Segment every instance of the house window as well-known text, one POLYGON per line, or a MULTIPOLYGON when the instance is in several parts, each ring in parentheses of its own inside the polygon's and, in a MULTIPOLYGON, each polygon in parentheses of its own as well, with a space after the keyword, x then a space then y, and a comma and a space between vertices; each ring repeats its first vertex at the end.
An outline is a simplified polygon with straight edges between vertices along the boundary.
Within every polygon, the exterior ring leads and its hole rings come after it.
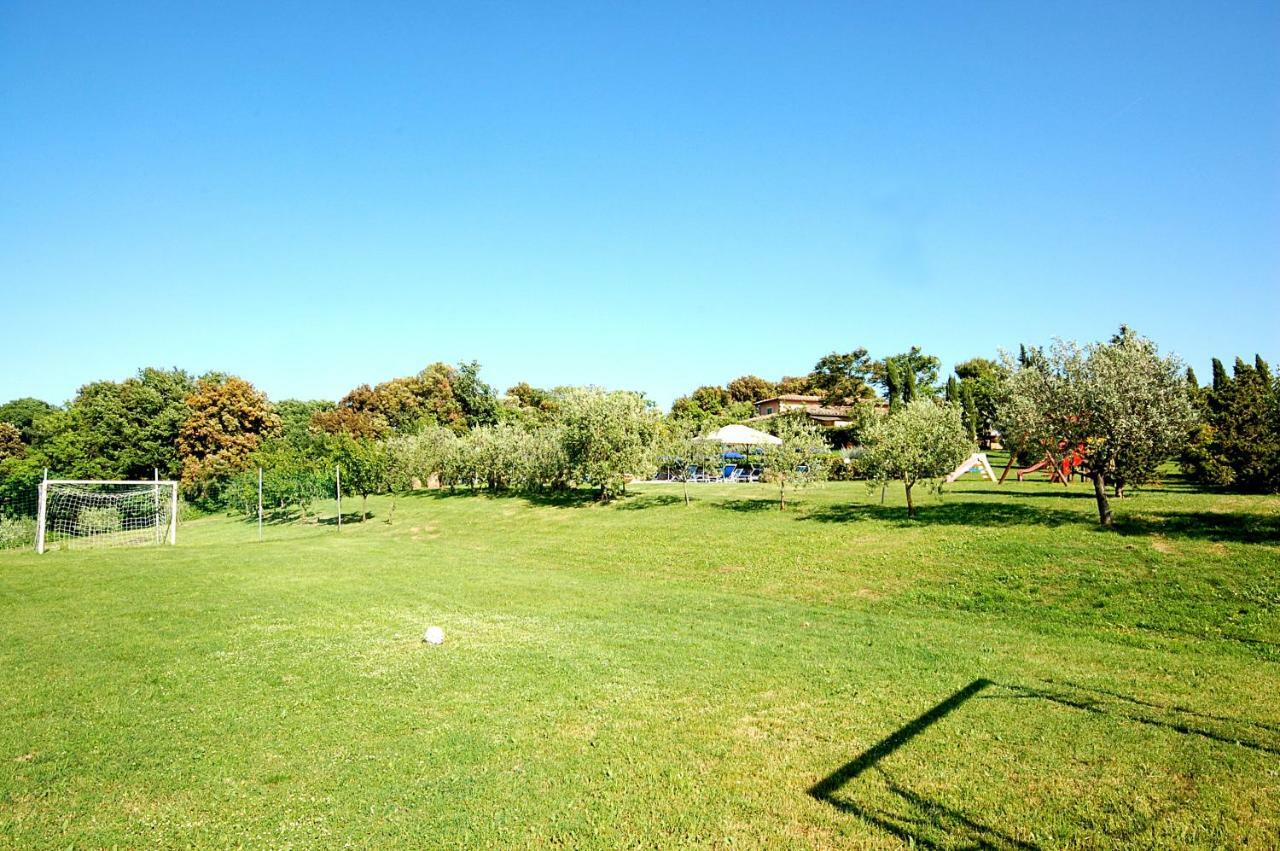
POLYGON ((773 414, 774 410, 772 406, 767 406, 765 412, 767 414, 773 414))

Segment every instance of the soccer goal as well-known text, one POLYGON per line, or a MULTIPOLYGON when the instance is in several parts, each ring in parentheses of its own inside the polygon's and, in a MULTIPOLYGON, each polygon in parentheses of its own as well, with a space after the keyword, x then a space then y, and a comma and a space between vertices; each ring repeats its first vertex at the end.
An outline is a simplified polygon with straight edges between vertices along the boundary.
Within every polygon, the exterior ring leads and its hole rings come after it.
POLYGON ((74 549, 175 544, 178 506, 176 481, 152 480, 44 480, 39 487, 36 548, 39 554, 49 548, 74 549))

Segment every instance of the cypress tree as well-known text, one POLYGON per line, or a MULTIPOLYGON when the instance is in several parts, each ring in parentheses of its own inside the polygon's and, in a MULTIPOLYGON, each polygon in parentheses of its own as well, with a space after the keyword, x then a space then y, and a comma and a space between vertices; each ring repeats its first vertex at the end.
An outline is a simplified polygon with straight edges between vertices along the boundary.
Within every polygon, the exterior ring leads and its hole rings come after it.
POLYGON ((1221 360, 1215 357, 1212 361, 1212 382, 1211 389, 1207 394, 1207 403, 1211 412, 1219 412, 1226 406, 1228 397, 1230 396, 1232 383, 1221 360))
POLYGON ((1272 372, 1270 367, 1260 354, 1255 354, 1255 369, 1262 379, 1269 382, 1272 378, 1272 372))
POLYGON ((908 404, 917 398, 916 374, 912 367, 909 363, 904 365, 901 371, 904 379, 903 384, 903 401, 908 404))
POLYGON ((1198 390, 1199 386, 1195 372, 1189 365, 1186 371, 1186 379, 1189 386, 1192 390, 1198 390))
POLYGON ((977 412, 971 384, 967 382, 961 385, 961 400, 963 421, 971 440, 976 440, 977 424, 977 412))
POLYGON ((896 362, 889 358, 885 363, 885 382, 887 391, 890 413, 897 412, 902 406, 902 395, 901 376, 896 362))
POLYGON ((1020 344, 1018 360, 1020 367, 1027 367, 1029 363, 1025 344, 1020 344))
POLYGON ((959 395, 955 376, 950 376, 947 381, 945 389, 945 400, 950 403, 954 403, 960 400, 958 398, 959 395))
POLYGON ((1220 359, 1216 358, 1212 358, 1212 388, 1215 392, 1223 389, 1228 381, 1225 369, 1220 359))

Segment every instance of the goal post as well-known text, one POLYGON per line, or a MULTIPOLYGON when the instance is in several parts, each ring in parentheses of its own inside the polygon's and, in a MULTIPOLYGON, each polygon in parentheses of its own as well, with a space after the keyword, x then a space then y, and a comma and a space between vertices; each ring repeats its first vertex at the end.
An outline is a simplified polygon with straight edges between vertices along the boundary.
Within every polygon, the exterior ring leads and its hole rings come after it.
POLYGON ((39 554, 53 547, 71 549, 176 544, 178 505, 178 482, 156 478, 152 480, 92 480, 46 479, 40 483, 38 499, 36 549, 39 554))

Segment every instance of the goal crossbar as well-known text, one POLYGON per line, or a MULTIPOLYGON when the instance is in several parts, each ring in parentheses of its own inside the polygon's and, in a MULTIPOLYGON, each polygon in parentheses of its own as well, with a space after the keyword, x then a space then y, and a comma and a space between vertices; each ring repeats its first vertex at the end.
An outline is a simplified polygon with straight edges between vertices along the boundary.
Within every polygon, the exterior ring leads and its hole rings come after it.
POLYGON ((153 486, 160 485, 177 487, 178 482, 173 480, 109 480, 97 479, 87 480, 59 479, 49 479, 44 482, 51 485, 124 485, 153 486))

